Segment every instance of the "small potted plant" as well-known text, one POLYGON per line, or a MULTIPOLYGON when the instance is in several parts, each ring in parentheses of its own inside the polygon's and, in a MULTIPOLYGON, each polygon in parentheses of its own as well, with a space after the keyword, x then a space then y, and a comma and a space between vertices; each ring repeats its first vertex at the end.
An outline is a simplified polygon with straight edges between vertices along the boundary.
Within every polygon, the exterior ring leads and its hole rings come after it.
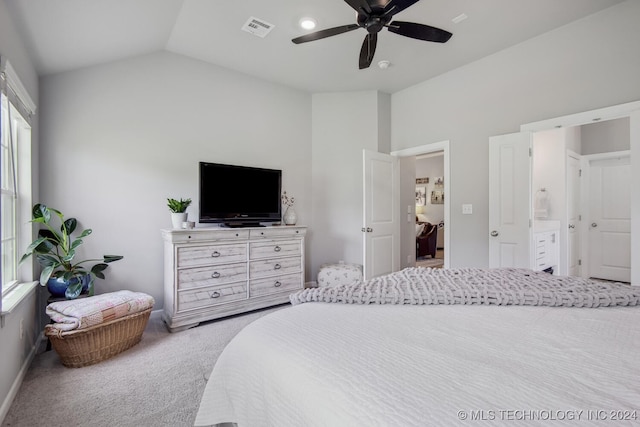
POLYGON ((186 210, 191 203, 191 198, 176 200, 177 199, 167 198, 167 204, 169 209, 172 215, 172 224, 175 229, 182 228, 182 223, 187 221, 188 214, 186 210))
POLYGON ((105 255, 99 259, 90 259, 75 261, 77 249, 83 243, 83 239, 92 233, 92 229, 85 229, 76 237, 71 237, 77 227, 77 220, 73 218, 65 219, 63 214, 59 211, 41 204, 35 204, 32 210, 32 223, 43 224, 47 228, 39 230, 37 239, 30 244, 21 259, 21 263, 33 255, 43 268, 40 277, 40 284, 47 287, 52 295, 58 297, 64 296, 70 299, 77 298, 82 291, 86 291, 90 297, 94 294, 94 278, 105 279, 103 272, 108 266, 107 264, 124 258, 119 255, 105 255), (57 216, 60 223, 59 229, 53 225, 53 219, 57 216), (95 262, 91 269, 83 264, 95 262))

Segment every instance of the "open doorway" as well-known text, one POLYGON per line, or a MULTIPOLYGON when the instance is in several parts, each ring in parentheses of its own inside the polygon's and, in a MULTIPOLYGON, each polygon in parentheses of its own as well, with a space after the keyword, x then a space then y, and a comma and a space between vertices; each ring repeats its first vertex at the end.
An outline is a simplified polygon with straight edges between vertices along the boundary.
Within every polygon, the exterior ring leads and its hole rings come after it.
POLYGON ((630 179, 629 155, 630 151, 629 117, 533 133, 532 143, 533 153, 532 183, 534 199, 534 240, 539 232, 555 231, 559 237, 557 254, 545 254, 554 260, 548 263, 562 275, 578 276, 626 282, 630 282, 630 196, 628 183, 630 179))
POLYGON ((444 155, 442 151, 416 156, 415 161, 416 193, 416 255, 415 266, 422 267, 440 268, 444 267, 444 237, 445 231, 444 210, 444 201, 446 194, 444 190, 444 155))
MULTIPOLYGON (((560 260, 565 274, 635 283, 639 283, 640 269, 633 268, 639 252, 640 234, 632 232, 634 223, 638 224, 638 195, 631 191, 628 183, 637 180, 640 172, 630 166, 639 162, 638 151, 640 140, 640 101, 520 126, 522 131, 534 132, 534 136, 554 129, 579 135, 580 145, 572 147, 565 145, 560 157, 566 159, 567 180, 562 180, 556 195, 563 196, 555 206, 566 210, 559 218, 561 225, 561 247, 560 260), (598 206, 606 208, 608 217, 612 213, 616 220, 625 219, 613 225, 613 231, 604 227, 611 225, 601 219, 592 204, 593 198, 599 200, 598 206), (602 264, 609 270, 625 270, 625 277, 604 277, 602 264), (602 190, 609 200, 605 201, 594 196, 594 185, 600 188, 610 184, 607 190, 602 190), (577 185, 571 183, 571 172, 574 168, 581 176, 577 185), (571 209, 578 205, 578 215, 572 214, 571 209), (577 158, 579 167, 575 167, 577 158), (602 181, 602 172, 606 175, 602 181), (625 214, 619 212, 624 208, 625 214)), ((543 186, 533 184, 532 196, 543 186)), ((536 148, 534 144, 534 158, 536 148)))
POLYGON ((399 157, 400 161, 400 204, 401 218, 407 218, 401 222, 400 252, 402 268, 433 263, 440 267, 447 268, 451 265, 450 226, 450 178, 449 141, 439 142, 392 152, 391 155, 399 157), (437 229, 429 243, 433 254, 420 255, 417 245, 417 235, 420 222, 428 222, 437 229), (431 164, 428 170, 421 169, 420 163, 431 164), (432 250, 435 241, 435 251, 432 250), (435 159, 432 163, 428 159, 435 159))

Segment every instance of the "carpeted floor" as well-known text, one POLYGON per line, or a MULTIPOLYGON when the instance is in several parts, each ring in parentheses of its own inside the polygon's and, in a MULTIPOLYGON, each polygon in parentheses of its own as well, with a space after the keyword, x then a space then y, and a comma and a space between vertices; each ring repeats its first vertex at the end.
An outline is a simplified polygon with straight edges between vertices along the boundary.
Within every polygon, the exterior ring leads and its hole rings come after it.
POLYGON ((140 343, 132 348, 112 358, 92 366, 80 368, 66 368, 62 366, 55 351, 43 352, 36 356, 3 423, 3 427, 67 426, 82 427, 86 426, 99 427, 192 426, 207 379, 218 356, 229 341, 245 326, 255 320, 274 311, 288 307, 285 305, 220 320, 204 323, 195 328, 172 334, 168 332, 157 313, 153 313, 140 343))
POLYGON ((421 257, 416 259, 416 267, 421 267, 442 268, 444 265, 444 249, 437 249, 435 258, 431 258, 430 256, 426 257, 421 257))

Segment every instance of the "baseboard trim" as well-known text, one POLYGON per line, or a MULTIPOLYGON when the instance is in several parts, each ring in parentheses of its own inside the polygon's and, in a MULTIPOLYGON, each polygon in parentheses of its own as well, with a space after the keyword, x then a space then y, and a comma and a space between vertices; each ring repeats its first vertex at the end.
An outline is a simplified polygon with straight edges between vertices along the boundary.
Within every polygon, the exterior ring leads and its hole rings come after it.
POLYGON ((21 368, 8 393, 4 401, 0 407, 0 425, 3 423, 16 396, 21 386, 31 364, 44 338, 43 332, 38 337, 35 344, 24 361, 21 368))

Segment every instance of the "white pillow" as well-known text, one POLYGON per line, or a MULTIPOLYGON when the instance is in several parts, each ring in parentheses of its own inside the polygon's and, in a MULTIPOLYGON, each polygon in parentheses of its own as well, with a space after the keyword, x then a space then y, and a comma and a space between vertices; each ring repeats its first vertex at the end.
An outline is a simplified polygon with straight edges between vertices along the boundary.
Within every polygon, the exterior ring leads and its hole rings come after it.
POLYGON ((422 233, 425 227, 425 224, 416 224, 416 237, 419 237, 422 233))

